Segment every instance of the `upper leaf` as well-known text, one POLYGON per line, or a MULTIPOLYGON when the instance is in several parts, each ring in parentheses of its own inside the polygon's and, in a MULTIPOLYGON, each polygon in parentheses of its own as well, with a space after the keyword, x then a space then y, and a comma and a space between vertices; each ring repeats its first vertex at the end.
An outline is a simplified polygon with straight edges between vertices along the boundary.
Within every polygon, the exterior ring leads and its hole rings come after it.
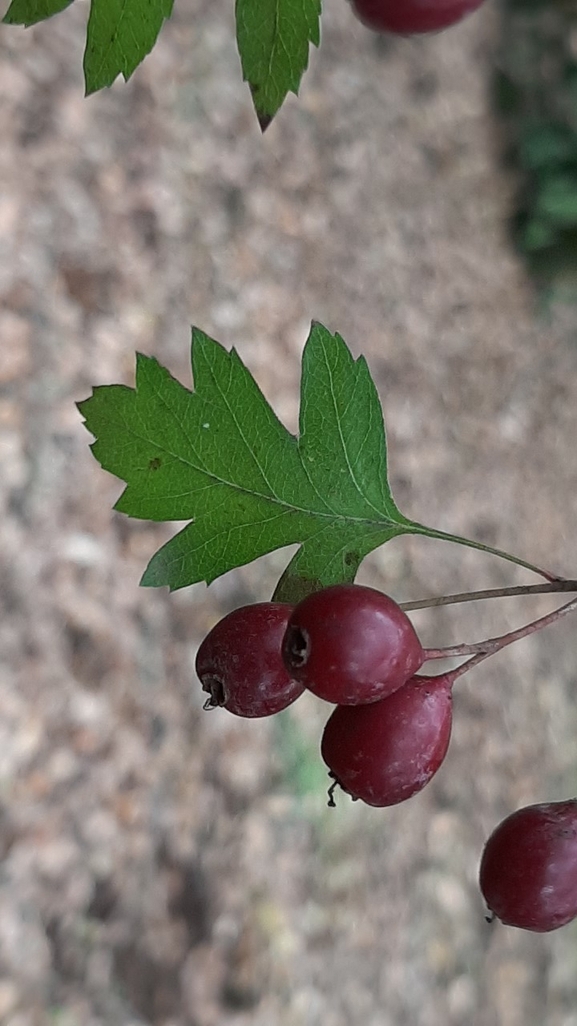
POLYGON ((321 0, 236 0, 237 40, 244 80, 249 83, 256 111, 263 132, 282 104, 288 92, 297 93, 302 76, 308 66, 309 44, 319 45, 321 0))
POLYGON ((88 22, 86 47, 84 57, 84 70, 87 95, 112 84, 121 73, 126 81, 154 46, 164 20, 172 14, 173 0, 91 0, 90 16, 88 22))
POLYGON ((3 23, 21 25, 28 27, 53 16, 71 5, 74 0, 12 0, 8 10, 3 19, 3 23))
MULTIPOLYGON (((264 131, 282 104, 289 90, 297 94, 302 76, 308 65, 310 44, 318 46, 320 41, 321 0, 236 0, 237 40, 244 78, 249 83, 260 124, 264 131)), ((171 16, 174 0, 91 0, 84 60, 85 87, 87 96, 112 84, 120 73, 126 81, 155 44, 164 20, 171 16)), ((33 25, 67 8, 74 0, 12 0, 3 22, 14 24, 33 25)))
POLYGON ((385 430, 379 398, 363 357, 355 361, 341 337, 314 323, 303 354, 299 437, 295 438, 284 428, 234 349, 229 352, 198 329, 193 330, 192 365, 195 389, 192 393, 173 378, 154 358, 137 355, 136 389, 120 385, 100 386, 79 407, 88 428, 96 438, 91 449, 103 467, 127 483, 115 507, 130 516, 152 520, 190 520, 189 524, 159 550, 149 564, 141 583, 150 586, 168 585, 173 590, 201 581, 210 582, 225 572, 280 547, 301 542, 274 595, 278 600, 295 601, 313 589, 354 578, 362 559, 375 548, 396 535, 409 532, 455 541, 504 556, 526 567, 531 565, 478 543, 426 527, 404 517, 394 503, 388 482, 385 430))
POLYGON ((386 449, 381 407, 364 359, 355 362, 342 339, 314 324, 303 357, 300 436, 298 440, 282 425, 234 349, 230 353, 199 330, 193 330, 192 361, 195 391, 189 392, 152 358, 137 355, 136 390, 117 385, 94 388, 93 396, 79 405, 87 426, 97 439, 92 448, 101 465, 128 483, 115 508, 131 516, 153 520, 193 520, 153 557, 142 583, 179 588, 201 580, 208 581, 275 548, 304 541, 300 554, 301 576, 324 582, 353 578, 362 556, 396 532, 403 521, 392 500, 386 478, 386 449))

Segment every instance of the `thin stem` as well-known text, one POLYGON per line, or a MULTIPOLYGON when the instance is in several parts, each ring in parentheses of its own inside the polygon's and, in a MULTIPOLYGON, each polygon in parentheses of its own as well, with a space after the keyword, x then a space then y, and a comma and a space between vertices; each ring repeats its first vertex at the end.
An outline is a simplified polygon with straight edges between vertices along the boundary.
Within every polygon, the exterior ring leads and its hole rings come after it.
MULTIPOLYGON (((540 630, 549 625, 556 622, 577 608, 577 597, 548 614, 533 621, 516 630, 495 638, 489 639, 475 646, 468 646, 468 652, 475 651, 473 656, 448 674, 452 683, 459 677, 490 656, 511 644, 540 630)), ((462 650, 460 654, 465 654, 462 650)))
POLYGON ((475 591, 400 603, 400 607, 405 611, 436 607, 494 598, 520 596, 536 594, 571 592, 577 592, 577 579, 560 579, 556 581, 545 584, 527 585, 475 591))
POLYGON ((465 643, 457 645, 434 649, 423 649, 424 661, 431 661, 441 659, 456 658, 477 653, 480 651, 485 651, 486 642, 478 642, 469 644, 465 643))
POLYGON ((439 530, 431 529, 413 521, 405 521, 410 525, 411 533, 422 535, 431 538, 448 541, 494 555, 530 570, 550 582, 555 582, 562 579, 559 575, 489 545, 439 530))

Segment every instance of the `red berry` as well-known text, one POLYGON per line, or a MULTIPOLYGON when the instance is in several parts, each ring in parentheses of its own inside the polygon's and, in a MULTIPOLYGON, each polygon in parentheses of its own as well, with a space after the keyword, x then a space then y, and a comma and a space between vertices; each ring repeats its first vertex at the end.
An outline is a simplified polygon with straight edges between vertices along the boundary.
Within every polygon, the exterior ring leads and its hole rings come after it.
POLYGON ((480 886, 489 910, 505 924, 536 932, 548 932, 564 925, 577 917, 577 799, 562 802, 537 804, 516 811, 499 824, 487 841, 480 864, 480 886))
POLYGON ((196 671, 204 689, 209 695, 205 708, 220 706, 239 716, 254 718, 271 715, 284 709, 303 693, 303 686, 291 677, 284 666, 281 655, 281 644, 293 606, 284 604, 263 602, 239 608, 226 616, 212 629, 200 646, 196 658, 196 671))
POLYGON ((338 705, 353 705, 376 701, 397 690, 424 662, 423 650, 411 621, 393 600, 375 589, 352 584, 344 584, 327 588, 309 595, 294 610, 289 620, 283 646, 283 655, 288 672, 319 697, 338 705))
POLYGON ((452 726, 452 682, 449 675, 432 677, 415 676, 389 697, 370 705, 337 707, 326 724, 321 743, 321 754, 336 782, 354 798, 361 799, 371 806, 389 806, 403 801, 422 789, 438 770, 447 752, 452 726))
POLYGON ((400 34, 410 34, 425 33, 443 29, 456 23, 479 7, 484 0, 352 0, 352 7, 358 18, 367 26, 377 32, 388 32, 400 34))

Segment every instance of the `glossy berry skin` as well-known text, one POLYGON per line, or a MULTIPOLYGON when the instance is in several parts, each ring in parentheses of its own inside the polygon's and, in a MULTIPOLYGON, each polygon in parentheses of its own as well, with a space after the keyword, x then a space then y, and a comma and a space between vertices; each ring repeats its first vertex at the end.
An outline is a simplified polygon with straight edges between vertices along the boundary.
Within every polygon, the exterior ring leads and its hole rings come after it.
POLYGON ((364 24, 376 32, 386 32, 410 35, 437 31, 451 26, 481 6, 482 0, 352 0, 353 11, 364 24))
POLYGON ((520 809, 501 822, 487 841, 480 864, 480 886, 489 910, 504 924, 535 932, 548 932, 564 925, 577 917, 577 799, 563 802, 537 804, 520 809))
POLYGON ((338 705, 352 705, 377 701, 399 688, 423 663, 423 650, 411 621, 393 600, 375 589, 352 584, 344 584, 330 587, 309 595, 294 610, 289 620, 283 646, 283 657, 289 673, 320 698, 338 705))
POLYGON ((452 728, 452 684, 450 676, 415 676, 389 697, 370 705, 337 707, 326 724, 321 743, 321 754, 336 782, 353 797, 373 806, 389 806, 404 801, 421 790, 438 770, 446 755, 452 728))
POLYGON ((196 671, 204 689, 209 695, 205 708, 221 706, 238 716, 253 718, 271 715, 284 709, 303 693, 303 686, 291 677, 284 665, 281 655, 281 644, 293 606, 280 603, 264 602, 239 608, 224 617, 209 633, 200 646, 196 658, 196 671))

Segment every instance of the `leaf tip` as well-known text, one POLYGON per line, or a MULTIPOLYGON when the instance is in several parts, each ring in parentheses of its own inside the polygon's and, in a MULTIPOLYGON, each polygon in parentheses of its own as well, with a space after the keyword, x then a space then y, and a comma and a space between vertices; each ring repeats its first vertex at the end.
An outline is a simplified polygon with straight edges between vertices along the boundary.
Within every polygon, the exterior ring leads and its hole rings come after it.
POLYGON ((263 112, 259 112, 257 109, 257 118, 263 135, 271 123, 273 119, 273 115, 267 114, 263 112))
POLYGON ((159 580, 158 576, 153 566, 154 557, 153 556, 141 577, 139 583, 139 587, 149 588, 154 587, 158 587, 169 584, 165 581, 159 580))

